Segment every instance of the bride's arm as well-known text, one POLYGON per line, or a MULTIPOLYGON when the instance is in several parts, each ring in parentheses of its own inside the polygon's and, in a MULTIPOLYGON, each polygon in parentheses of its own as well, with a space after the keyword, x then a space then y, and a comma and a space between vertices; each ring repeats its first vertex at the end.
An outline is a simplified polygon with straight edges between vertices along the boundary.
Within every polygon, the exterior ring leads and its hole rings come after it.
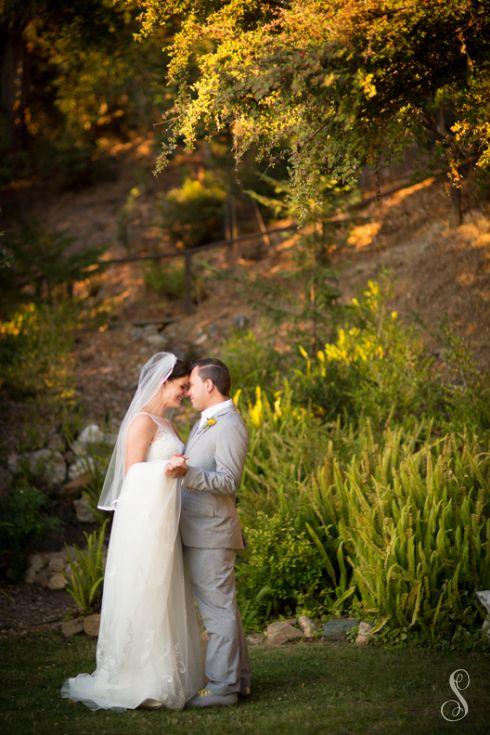
POLYGON ((126 442, 125 465, 125 473, 127 473, 130 467, 134 464, 145 461, 149 447, 154 437, 156 430, 156 426, 152 419, 146 415, 142 414, 135 417, 128 429, 128 433, 126 442))

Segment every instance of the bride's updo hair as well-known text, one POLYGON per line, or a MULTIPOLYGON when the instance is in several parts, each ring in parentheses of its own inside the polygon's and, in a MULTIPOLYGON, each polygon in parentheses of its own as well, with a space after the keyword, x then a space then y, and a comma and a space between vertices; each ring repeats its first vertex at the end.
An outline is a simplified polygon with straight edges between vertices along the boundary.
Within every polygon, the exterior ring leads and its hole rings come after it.
POLYGON ((189 375, 191 371, 190 363, 189 362, 179 359, 178 358, 168 379, 169 381, 181 378, 189 375))

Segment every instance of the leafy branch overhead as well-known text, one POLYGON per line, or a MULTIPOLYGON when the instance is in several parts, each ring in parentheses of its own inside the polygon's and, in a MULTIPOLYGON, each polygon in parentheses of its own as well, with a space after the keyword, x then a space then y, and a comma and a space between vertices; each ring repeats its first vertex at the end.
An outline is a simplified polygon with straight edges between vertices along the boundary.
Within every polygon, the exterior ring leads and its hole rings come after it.
POLYGON ((140 37, 151 35, 164 25, 169 39, 168 81, 177 91, 172 108, 165 117, 167 126, 157 170, 163 169, 177 144, 183 141, 190 149, 201 139, 225 130, 231 132, 236 159, 250 149, 267 162, 288 161, 293 200, 304 209, 315 195, 322 175, 347 183, 356 181, 362 166, 399 153, 416 139, 441 150, 454 185, 458 185, 467 163, 486 169, 490 166, 489 81, 490 17, 487 3, 476 0, 447 0, 429 3, 422 0, 376 0, 356 1, 292 0, 288 2, 263 2, 258 0, 196 1, 125 0, 125 4, 140 11, 140 37))

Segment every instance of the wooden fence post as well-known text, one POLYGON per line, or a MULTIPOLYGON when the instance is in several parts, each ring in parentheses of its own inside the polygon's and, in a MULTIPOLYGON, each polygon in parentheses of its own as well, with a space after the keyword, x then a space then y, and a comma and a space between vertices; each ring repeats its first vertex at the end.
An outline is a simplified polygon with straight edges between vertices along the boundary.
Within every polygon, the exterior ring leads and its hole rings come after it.
POLYGON ((194 306, 192 296, 192 255, 187 248, 184 251, 184 301, 183 299, 184 310, 186 314, 191 314, 194 310, 194 306))

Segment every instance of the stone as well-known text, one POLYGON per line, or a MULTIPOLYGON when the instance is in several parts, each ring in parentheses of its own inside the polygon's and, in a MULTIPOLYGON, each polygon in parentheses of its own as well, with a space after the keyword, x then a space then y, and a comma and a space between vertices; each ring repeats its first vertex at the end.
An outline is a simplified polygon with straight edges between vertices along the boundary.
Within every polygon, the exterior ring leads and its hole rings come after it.
POLYGON ((100 621, 100 614, 93 614, 84 618, 83 623, 83 629, 86 635, 93 637, 97 637, 99 633, 100 621))
POLYGON ((27 584, 34 584, 36 581, 37 572, 33 569, 32 568, 28 568, 25 575, 24 580, 27 584))
POLYGON ((17 472, 19 465, 20 458, 18 454, 14 452, 13 452, 8 455, 7 462, 7 466, 10 473, 14 474, 17 472))
POLYGON ((370 624, 366 622, 362 621, 359 625, 358 632, 356 639, 356 644, 360 646, 367 645, 369 641, 372 636, 372 628, 370 624))
POLYGON ((83 523, 94 523, 96 520, 93 512, 86 495, 83 494, 82 497, 77 500, 74 500, 73 503, 75 509, 77 520, 83 523))
POLYGON ((236 315, 233 319, 233 325, 236 329, 243 330, 249 323, 249 319, 247 316, 239 314, 240 315, 236 315))
POLYGON ((219 329, 217 325, 216 324, 212 324, 207 328, 208 336, 212 339, 216 338, 219 334, 219 329))
POLYGON ((26 458, 32 472, 41 474, 44 479, 52 485, 57 485, 63 483, 66 477, 66 463, 63 455, 59 452, 44 448, 27 454, 26 458))
POLYGON ((42 569, 45 566, 46 560, 45 556, 41 554, 33 554, 28 558, 29 569, 32 569, 36 573, 42 569))
POLYGON ((256 646, 264 644, 266 640, 266 635, 263 633, 259 633, 251 633, 246 636, 246 640, 249 646, 256 646))
POLYGON ((50 576, 51 576, 49 572, 46 568, 44 568, 38 572, 36 576, 35 582, 40 585, 44 587, 48 587, 50 576))
POLYGON ((299 625, 303 632, 306 638, 313 638, 317 631, 315 622, 310 618, 306 616, 300 616, 298 620, 299 625))
POLYGON ((88 476, 90 472, 95 469, 95 463, 92 457, 85 456, 83 457, 79 457, 74 463, 69 466, 68 473, 68 477, 70 481, 82 479, 88 476))
POLYGON ((149 345, 158 348, 163 348, 167 343, 167 337, 159 333, 154 333, 149 335, 144 335, 145 342, 149 345))
POLYGON ((347 632, 353 628, 357 628, 359 624, 357 620, 347 618, 342 619, 333 619, 324 624, 323 629, 322 640, 331 640, 329 641, 345 640, 347 636, 347 632))
POLYGON ((84 622, 83 618, 75 618, 61 622, 61 631, 64 637, 71 637, 79 633, 83 632, 84 628, 84 622))
POLYGON ((303 638, 303 633, 286 621, 277 621, 267 626, 266 633, 266 643, 269 645, 281 645, 285 643, 303 638))
POLYGON ((104 435, 98 425, 94 423, 86 426, 80 433, 77 438, 77 444, 84 446, 95 443, 100 443, 104 441, 104 435))
POLYGON ((49 589, 53 590, 57 590, 64 589, 66 585, 66 580, 64 574, 60 573, 61 572, 57 572, 50 577, 47 585, 49 589))
POLYGON ((55 572, 60 572, 64 570, 66 560, 64 555, 61 553, 56 553, 56 556, 54 553, 48 564, 49 570, 55 572))
POLYGON ((490 641, 490 590, 483 590, 481 591, 477 591, 476 594, 478 600, 486 611, 487 616, 482 626, 482 631, 487 637, 490 641))

